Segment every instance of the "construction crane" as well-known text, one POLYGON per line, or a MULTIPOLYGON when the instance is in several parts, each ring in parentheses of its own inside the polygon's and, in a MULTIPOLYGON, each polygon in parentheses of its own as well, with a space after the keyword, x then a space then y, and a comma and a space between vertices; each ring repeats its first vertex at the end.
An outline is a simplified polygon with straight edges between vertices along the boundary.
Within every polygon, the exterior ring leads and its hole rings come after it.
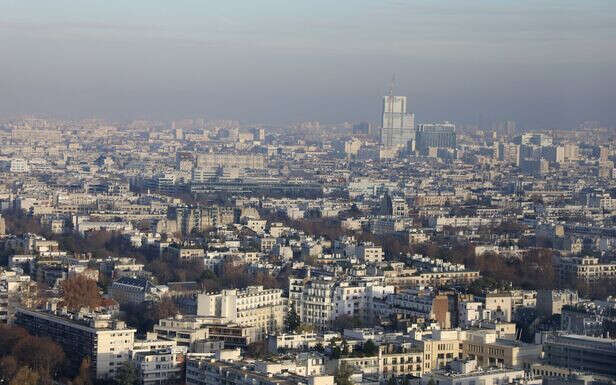
POLYGON ((387 144, 389 145, 393 144, 391 142, 393 139, 393 111, 394 101, 393 90, 395 83, 395 74, 393 74, 392 77, 388 93, 388 118, 387 125, 388 131, 387 140, 387 144))

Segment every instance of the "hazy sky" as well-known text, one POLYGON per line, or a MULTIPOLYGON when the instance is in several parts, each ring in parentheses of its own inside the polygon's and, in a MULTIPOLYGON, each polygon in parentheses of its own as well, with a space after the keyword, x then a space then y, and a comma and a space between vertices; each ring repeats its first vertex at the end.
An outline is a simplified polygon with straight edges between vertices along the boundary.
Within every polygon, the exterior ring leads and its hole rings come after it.
POLYGON ((467 122, 514 119, 529 127, 575 126, 581 120, 597 120, 616 126, 616 0, 441 0, 218 0, 0 0, 0 114, 38 113, 119 118, 153 117, 166 119, 187 116, 201 116, 263 122, 377 120, 380 108, 380 96, 386 92, 393 72, 397 80, 396 94, 409 96, 409 106, 416 114, 416 121, 448 119, 467 122))

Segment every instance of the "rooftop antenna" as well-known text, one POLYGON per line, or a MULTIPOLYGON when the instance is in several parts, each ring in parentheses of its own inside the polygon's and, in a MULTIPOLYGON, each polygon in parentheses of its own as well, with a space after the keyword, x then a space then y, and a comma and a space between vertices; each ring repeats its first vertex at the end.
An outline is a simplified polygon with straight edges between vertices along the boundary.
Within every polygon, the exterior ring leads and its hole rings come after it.
POLYGON ((396 73, 392 74, 392 78, 390 84, 390 86, 388 94, 390 97, 393 96, 393 89, 395 85, 395 74, 396 73))

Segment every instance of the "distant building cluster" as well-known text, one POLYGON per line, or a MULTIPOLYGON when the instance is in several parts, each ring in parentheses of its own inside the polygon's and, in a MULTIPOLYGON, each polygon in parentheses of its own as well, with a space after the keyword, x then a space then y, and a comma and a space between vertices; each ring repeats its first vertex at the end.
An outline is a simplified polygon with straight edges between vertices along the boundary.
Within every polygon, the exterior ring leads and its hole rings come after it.
POLYGON ((28 117, 0 120, 0 322, 4 334, 14 325, 59 347, 65 354, 62 369, 49 374, 50 380, 63 384, 65 372, 76 376, 84 363, 90 362, 89 375, 103 383, 130 371, 140 384, 239 385, 504 385, 612 385, 616 379, 616 199, 614 130, 588 123, 577 129, 525 129, 512 120, 480 125, 447 121, 416 121, 405 96, 384 96, 378 121, 335 124, 307 121, 278 126, 196 118, 167 122, 143 120, 120 123, 95 119, 67 120, 28 117))

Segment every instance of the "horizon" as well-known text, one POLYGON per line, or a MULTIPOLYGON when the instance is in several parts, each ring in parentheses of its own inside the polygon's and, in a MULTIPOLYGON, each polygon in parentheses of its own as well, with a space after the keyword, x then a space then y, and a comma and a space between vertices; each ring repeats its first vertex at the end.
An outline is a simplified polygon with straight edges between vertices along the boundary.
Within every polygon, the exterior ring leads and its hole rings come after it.
POLYGON ((312 120, 325 122, 378 121, 381 96, 386 95, 392 73, 396 73, 396 95, 407 96, 409 108, 419 122, 447 120, 466 123, 512 120, 529 129, 574 128, 582 121, 595 120, 612 127, 616 125, 616 111, 609 102, 616 97, 616 55, 610 47, 616 31, 616 3, 596 0, 579 3, 574 1, 472 2, 451 0, 437 4, 424 1, 396 2, 287 3, 274 0, 260 2, 256 10, 247 2, 186 2, 170 4, 161 1, 124 3, 100 1, 85 6, 66 0, 51 5, 41 1, 24 2, 12 1, 3 6, 0 28, 5 60, 0 61, 0 115, 34 114, 126 120, 141 118, 171 120, 192 116, 276 124, 312 120))

